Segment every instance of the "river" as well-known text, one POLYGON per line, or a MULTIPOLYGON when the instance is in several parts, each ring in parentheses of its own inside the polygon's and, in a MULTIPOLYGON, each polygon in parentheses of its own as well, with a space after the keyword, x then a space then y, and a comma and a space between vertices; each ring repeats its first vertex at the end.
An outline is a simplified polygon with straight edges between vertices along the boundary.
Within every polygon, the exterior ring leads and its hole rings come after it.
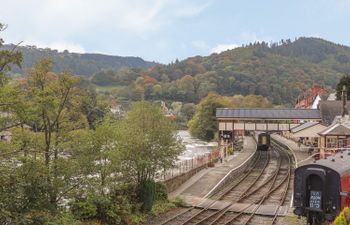
POLYGON ((217 147, 217 142, 208 142, 204 141, 191 137, 188 131, 186 130, 182 130, 178 131, 178 134, 181 138, 186 148, 186 149, 179 157, 180 162, 182 160, 191 159, 204 154, 208 153, 217 147))

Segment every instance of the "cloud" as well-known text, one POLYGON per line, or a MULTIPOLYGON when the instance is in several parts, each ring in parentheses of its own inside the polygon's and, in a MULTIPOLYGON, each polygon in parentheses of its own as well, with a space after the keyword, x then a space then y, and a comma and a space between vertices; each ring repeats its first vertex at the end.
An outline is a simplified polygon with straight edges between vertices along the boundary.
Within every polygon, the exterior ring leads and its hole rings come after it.
POLYGON ((202 12, 209 7, 210 0, 195 0, 191 1, 183 0, 102 0, 98 1, 94 0, 33 0, 29 1, 15 0, 3 0, 0 9, 0 21, 10 25, 4 37, 7 42, 15 42, 24 41, 29 44, 34 44, 39 43, 48 45, 42 47, 68 48, 80 52, 89 46, 79 46, 75 43, 89 44, 93 45, 101 39, 97 35, 106 35, 111 34, 116 37, 120 37, 126 39, 130 37, 136 40, 145 41, 156 35, 160 34, 176 24, 177 20, 199 15, 202 12), (32 39, 33 43, 29 43, 32 39))
MULTIPOLYGON (((95 0, 47 0, 43 1, 37 0, 28 1, 14 0, 4 0, 0 10, 0 14, 3 20, 8 18, 13 21, 32 24, 35 30, 46 28, 57 34, 63 34, 63 30, 67 32, 74 32, 94 26, 108 26, 112 29, 119 28, 133 32, 140 32, 157 30, 164 25, 182 17, 196 16, 202 12, 210 5, 208 0, 191 2, 184 0, 104 0, 97 1, 95 0)), ((4 21, 9 24, 12 21, 4 21)))
POLYGON ((68 50, 69 52, 80 53, 85 53, 85 49, 80 45, 75 43, 71 43, 63 41, 59 41, 48 43, 40 42, 33 40, 31 41, 25 42, 21 45, 34 45, 40 48, 49 48, 57 50, 61 52, 65 50, 68 50))
POLYGON ((227 50, 231 50, 236 48, 240 46, 236 44, 220 44, 210 50, 210 54, 215 53, 220 53, 227 50))

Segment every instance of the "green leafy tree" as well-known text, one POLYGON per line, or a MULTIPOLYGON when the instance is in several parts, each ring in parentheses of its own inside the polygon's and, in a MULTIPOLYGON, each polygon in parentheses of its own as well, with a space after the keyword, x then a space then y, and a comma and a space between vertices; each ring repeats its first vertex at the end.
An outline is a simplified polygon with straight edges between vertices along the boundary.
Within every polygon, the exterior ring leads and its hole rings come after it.
MULTIPOLYGON (((16 45, 11 49, 3 49, 4 40, 0 36, 0 114, 0 132, 9 128, 17 124, 10 116, 6 114, 12 106, 16 105, 18 101, 16 99, 16 93, 11 86, 8 85, 8 79, 7 72, 11 70, 12 66, 16 66, 20 67, 22 60, 22 56, 20 52, 16 51, 16 45)), ((0 22, 0 33, 4 31, 8 27, 0 22)))
POLYGON ((78 85, 78 78, 74 77, 69 73, 55 74, 51 72, 51 61, 44 59, 37 64, 29 73, 25 80, 12 87, 16 96, 16 104, 11 105, 10 117, 20 122, 20 126, 9 129, 12 133, 12 140, 7 145, 7 149, 0 149, 0 157, 3 162, 8 162, 1 165, 0 174, 2 180, 0 184, 0 197, 2 204, 0 212, 0 221, 17 224, 41 224, 60 211, 59 206, 72 197, 73 193, 86 185, 84 177, 87 173, 86 154, 82 148, 82 143, 86 143, 86 127, 88 126, 85 115, 81 112, 81 97, 78 85), (16 199, 16 204, 10 201, 11 198, 16 199))
POLYGON ((232 97, 222 96, 215 94, 211 93, 205 98, 197 105, 196 112, 193 117, 188 124, 189 130, 192 136, 205 140, 209 141, 213 139, 217 131, 216 108, 223 108, 227 107, 238 108, 261 108, 272 107, 272 104, 265 98, 261 96, 250 95, 246 96, 238 95, 232 97))
MULTIPOLYGON (((0 87, 4 86, 7 80, 6 72, 7 72, 11 69, 13 65, 17 65, 19 68, 21 65, 22 59, 22 55, 20 52, 16 51, 16 46, 15 46, 10 50, 0 50, 0 83, 0 87)), ((4 31, 7 27, 7 26, 1 23, 0 24, 0 32, 4 31)), ((1 37, 0 40, 0 49, 4 45, 4 41, 1 37)))
POLYGON ((176 135, 176 125, 166 118, 159 106, 149 102, 143 101, 135 103, 132 107, 131 110, 121 122, 118 134, 118 144, 116 147, 118 150, 118 159, 122 162, 121 166, 121 170, 125 177, 139 184, 143 181, 155 178, 157 172, 171 167, 183 149, 181 142, 176 135))
POLYGON ((337 100, 340 100, 342 95, 343 86, 345 86, 347 91, 347 100, 349 100, 350 98, 350 75, 345 75, 347 76, 343 76, 340 80, 336 87, 336 94, 337 100))
POLYGON ((176 134, 176 126, 164 115, 159 106, 145 101, 135 103, 132 107, 131 110, 121 122, 117 140, 118 140, 116 156, 116 160, 120 162, 120 170, 126 181, 136 184, 139 199, 143 203, 142 208, 147 211, 150 210, 154 200, 155 188, 154 180, 158 172, 162 171, 171 167, 183 149, 181 142, 176 134))
POLYGON ((200 139, 211 141, 214 137, 217 130, 216 120, 215 113, 217 108, 228 107, 230 103, 220 96, 216 94, 211 93, 197 105, 197 109, 195 114, 188 124, 191 135, 200 139))

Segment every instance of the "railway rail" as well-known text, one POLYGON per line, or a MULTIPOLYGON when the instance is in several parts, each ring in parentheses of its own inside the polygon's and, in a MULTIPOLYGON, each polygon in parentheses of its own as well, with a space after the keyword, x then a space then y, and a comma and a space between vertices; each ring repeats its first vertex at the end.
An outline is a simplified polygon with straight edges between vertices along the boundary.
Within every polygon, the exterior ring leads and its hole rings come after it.
POLYGON ((292 170, 292 160, 289 154, 282 146, 273 141, 273 146, 271 151, 257 151, 258 155, 252 166, 248 167, 241 176, 234 181, 224 187, 222 191, 210 196, 211 201, 207 206, 202 208, 198 207, 192 207, 176 215, 160 224, 165 225, 189 225, 238 224, 275 224, 278 220, 279 208, 285 204, 290 185, 292 170), (272 216, 265 216, 257 215, 257 210, 265 203, 272 204, 277 206, 272 216), (237 212, 231 211, 231 207, 238 203, 245 203, 246 206, 237 212), (223 203, 221 210, 215 210, 210 207, 219 202, 223 203))

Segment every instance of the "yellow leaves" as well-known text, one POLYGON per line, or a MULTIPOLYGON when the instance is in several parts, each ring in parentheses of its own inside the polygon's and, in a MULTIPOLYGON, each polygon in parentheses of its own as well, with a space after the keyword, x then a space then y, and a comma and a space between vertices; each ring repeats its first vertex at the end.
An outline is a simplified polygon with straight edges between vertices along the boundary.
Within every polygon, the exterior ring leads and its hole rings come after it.
POLYGON ((345 207, 342 212, 338 215, 332 224, 333 225, 346 225, 350 223, 350 211, 349 207, 345 207))

